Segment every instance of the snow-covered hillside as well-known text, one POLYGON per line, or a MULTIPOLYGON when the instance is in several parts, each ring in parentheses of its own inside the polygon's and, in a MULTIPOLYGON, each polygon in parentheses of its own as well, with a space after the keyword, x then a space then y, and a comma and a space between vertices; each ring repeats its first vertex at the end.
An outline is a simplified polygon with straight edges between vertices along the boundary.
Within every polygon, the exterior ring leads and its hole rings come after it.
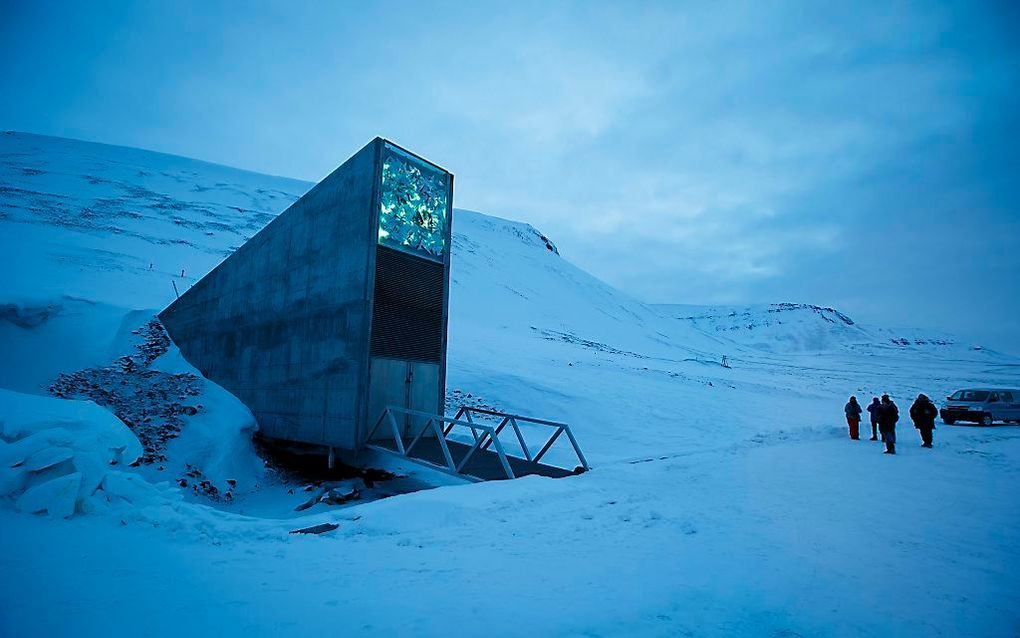
POLYGON ((1003 635, 1015 630, 1020 501, 1002 497, 1020 486, 1020 431, 939 427, 934 451, 914 449, 910 425, 901 421, 902 454, 882 457, 875 443, 845 441, 842 407, 848 395, 892 394, 905 414, 911 397, 922 391, 937 399, 965 385, 1020 386, 1020 360, 937 336, 859 325, 838 310, 792 305, 721 308, 645 305, 572 265, 551 239, 529 225, 460 209, 454 216, 448 389, 488 405, 570 422, 595 471, 562 481, 535 478, 483 485, 454 485, 341 508, 318 504, 299 515, 292 510, 308 496, 290 486, 265 484, 251 442, 250 413, 216 386, 200 378, 172 347, 149 361, 143 336, 152 316, 306 190, 311 184, 151 152, 15 133, 0 134, 0 416, 0 489, 0 523, 3 527, 0 633, 99 635, 121 626, 156 635, 226 633, 269 635, 342 631, 378 635, 635 635, 1003 635), (57 388, 114 379, 136 435, 144 430, 149 393, 180 393, 180 437, 156 446, 167 460, 132 468, 129 458, 146 453, 115 420, 95 418, 95 407, 43 396, 57 376, 89 368, 57 388), (330 537, 292 538, 288 530, 328 520, 341 525, 330 537), (123 369, 142 369, 146 385, 130 386, 123 369), (207 480, 230 500, 193 489, 207 480), (54 510, 45 519, 16 511, 32 511, 54 510))
MULTIPOLYGON (((101 363, 125 351, 124 333, 118 326, 130 311, 161 309, 174 298, 173 286, 187 288, 311 186, 295 180, 265 176, 188 159, 120 147, 8 132, 0 134, 0 266, 7 275, 0 283, 0 345, 13 356, 9 365, 0 366, 0 386, 36 392, 59 371, 101 363)), ((136 327, 146 320, 134 315, 128 322, 136 327)))
POLYGON ((673 304, 664 304, 655 306, 665 314, 706 332, 719 334, 740 344, 764 351, 791 354, 841 350, 862 352, 872 350, 904 349, 904 356, 920 351, 933 351, 942 354, 951 354, 959 350, 983 350, 981 346, 964 344, 951 335, 918 330, 914 328, 895 328, 861 325, 839 310, 808 304, 778 303, 763 305, 741 306, 704 306, 673 304))

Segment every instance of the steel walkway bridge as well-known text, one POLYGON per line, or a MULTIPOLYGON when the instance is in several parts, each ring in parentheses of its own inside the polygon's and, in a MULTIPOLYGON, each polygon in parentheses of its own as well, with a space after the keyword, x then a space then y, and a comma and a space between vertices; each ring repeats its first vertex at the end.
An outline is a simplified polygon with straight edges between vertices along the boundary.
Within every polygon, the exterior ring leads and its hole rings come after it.
POLYGON ((556 478, 582 473, 590 468, 568 424, 462 405, 453 418, 392 406, 388 406, 368 435, 368 448, 393 454, 472 481, 512 479, 528 475, 538 475, 556 478), (571 469, 542 461, 554 444, 564 433, 579 463, 571 469), (508 450, 499 436, 508 427, 512 430, 519 445, 508 450), (542 443, 533 448, 526 442, 525 429, 531 434, 542 432, 542 443))

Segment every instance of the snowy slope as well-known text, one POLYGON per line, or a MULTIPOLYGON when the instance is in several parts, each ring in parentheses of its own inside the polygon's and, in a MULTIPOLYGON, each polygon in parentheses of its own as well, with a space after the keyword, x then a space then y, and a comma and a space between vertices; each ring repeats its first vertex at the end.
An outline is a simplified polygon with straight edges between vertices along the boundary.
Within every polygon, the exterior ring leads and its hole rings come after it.
MULTIPOLYGON (((769 413, 775 392, 784 392, 809 425, 824 423, 830 406, 820 410, 816 399, 853 392, 944 395, 959 385, 974 382, 1010 384, 1016 361, 998 354, 959 347, 902 347, 876 329, 865 329, 837 311, 805 306, 775 306, 738 309, 692 309, 653 307, 639 302, 577 268, 557 252, 554 242, 529 225, 458 209, 454 221, 449 386, 490 405, 572 422, 593 462, 688 449, 704 440, 738 442, 774 428, 750 416, 769 413), (811 354, 809 363, 789 356, 811 354), (725 354, 734 368, 720 365, 725 354), (944 369, 948 352, 953 370, 944 369)), ((21 134, 0 134, 0 175, 2 179, 0 265, 16 275, 0 281, 0 344, 10 355, 0 370, 0 386, 37 393, 60 372, 106 363, 129 350, 131 331, 189 286, 311 185, 144 151, 21 134)))
MULTIPOLYGON (((110 516, 80 514, 64 522, 14 513, 15 502, 0 504, 8 542, 1 545, 0 598, 18 603, 0 613, 0 633, 107 635, 113 626, 139 627, 155 635, 220 632, 271 635, 337 631, 376 635, 582 635, 974 635, 1005 634, 1020 624, 1011 603, 1020 589, 1009 565, 1020 564, 1017 501, 1001 497, 1020 487, 1020 437, 1015 428, 977 429, 939 427, 936 449, 923 456, 911 445, 891 460, 869 442, 845 442, 841 408, 848 394, 892 393, 903 409, 919 390, 937 399, 959 386, 977 384, 1020 386, 1020 361, 943 338, 858 325, 839 311, 804 307, 699 308, 647 306, 574 266, 532 226, 458 209, 454 223, 449 386, 486 404, 570 422, 596 471, 568 480, 529 479, 479 486, 452 486, 334 510, 316 505, 305 518, 279 520, 304 496, 278 492, 279 510, 240 497, 232 503, 185 499, 166 483, 110 516), (342 526, 333 537, 294 538, 288 530, 328 519, 342 526), (164 585, 132 586, 155 569, 167 575, 164 585), (43 605, 58 605, 66 614, 46 614, 43 605), (497 577, 505 587, 486 597, 497 577), (109 590, 124 592, 109 604, 109 590)), ((0 395, 0 422, 14 423, 27 393, 41 394, 58 373, 106 365, 136 348, 138 327, 236 247, 311 185, 156 153, 17 133, 0 135, 0 268, 0 388, 20 393, 0 395)), ((207 383, 204 412, 186 424, 169 455, 176 466, 201 458, 211 474, 256 477, 247 411, 207 383)), ((160 374, 194 374, 173 349, 154 364, 160 374)), ((51 431, 65 416, 55 407, 32 426, 51 431)), ((152 466, 136 474, 153 482, 161 478, 152 466)), ((60 475, 75 473, 68 458, 60 475)))
MULTIPOLYGON (((131 311, 161 309, 174 298, 173 286, 188 287, 310 187, 307 183, 261 175, 187 159, 132 149, 9 132, 0 135, 0 268, 11 275, 0 280, 0 344, 13 356, 8 365, 0 366, 0 386, 35 392, 59 371, 101 363, 124 351, 126 328, 119 323, 131 311)), ((145 321, 134 316, 134 327, 145 321)))
POLYGON ((674 304, 662 304, 654 306, 665 315, 707 332, 718 334, 746 346, 764 351, 790 354, 838 350, 857 351, 886 348, 907 349, 906 356, 919 350, 932 350, 943 354, 957 350, 983 350, 980 346, 965 345, 951 335, 909 328, 893 328, 861 325, 839 310, 807 304, 779 303, 744 306, 705 306, 674 304))
POLYGON ((4 224, 3 265, 53 277, 15 277, 3 282, 5 296, 50 297, 63 295, 119 305, 128 302, 137 307, 159 307, 173 297, 170 280, 184 270, 185 285, 201 276, 310 187, 308 183, 247 172, 179 157, 120 147, 8 132, 0 134, 0 219, 4 224))

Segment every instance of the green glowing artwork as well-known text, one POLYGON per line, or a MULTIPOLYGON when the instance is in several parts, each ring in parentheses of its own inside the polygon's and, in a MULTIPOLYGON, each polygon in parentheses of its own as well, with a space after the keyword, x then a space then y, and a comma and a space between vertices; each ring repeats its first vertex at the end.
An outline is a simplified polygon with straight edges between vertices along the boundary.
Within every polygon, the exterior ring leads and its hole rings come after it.
POLYGON ((450 183, 449 174, 387 144, 384 150, 380 196, 379 243, 434 259, 443 259, 445 247, 448 202, 450 197, 450 183))

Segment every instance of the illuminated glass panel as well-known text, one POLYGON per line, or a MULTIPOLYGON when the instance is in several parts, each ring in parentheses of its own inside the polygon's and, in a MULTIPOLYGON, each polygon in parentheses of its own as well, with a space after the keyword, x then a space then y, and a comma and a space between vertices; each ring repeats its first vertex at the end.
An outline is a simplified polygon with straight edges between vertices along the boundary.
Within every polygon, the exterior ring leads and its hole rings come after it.
POLYGON ((384 146, 380 196, 379 243, 433 259, 442 260, 446 246, 447 210, 450 199, 450 183, 449 174, 388 144, 384 146))

